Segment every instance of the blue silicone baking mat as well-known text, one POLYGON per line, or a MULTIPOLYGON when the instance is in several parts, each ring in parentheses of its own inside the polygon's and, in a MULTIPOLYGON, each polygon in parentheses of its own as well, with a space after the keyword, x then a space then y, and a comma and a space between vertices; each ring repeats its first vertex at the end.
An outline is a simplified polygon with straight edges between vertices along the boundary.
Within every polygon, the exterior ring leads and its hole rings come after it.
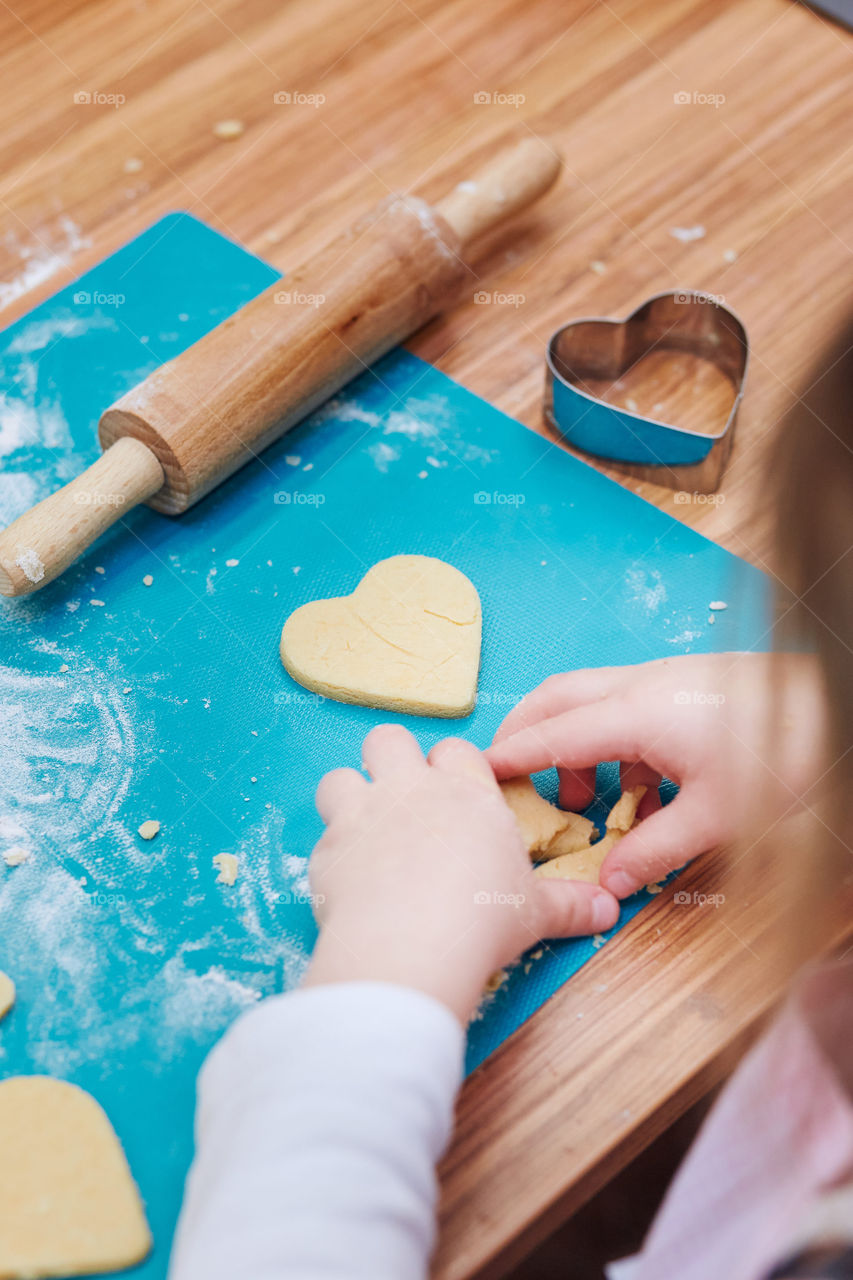
MULTIPOLYGON (((162 1278, 192 1146, 193 1081, 204 1055, 234 1017, 261 998, 295 985, 316 937, 307 892, 306 859, 322 828, 312 803, 316 782, 331 766, 359 764, 360 742, 373 724, 392 718, 408 725, 425 749, 450 731, 485 746, 512 703, 552 671, 718 649, 761 647, 768 628, 769 592, 758 572, 524 428, 408 353, 398 350, 179 520, 134 510, 59 580, 29 598, 0 603, 0 851, 22 844, 33 856, 15 869, 0 863, 0 966, 18 983, 18 1005, 0 1027, 0 1074, 47 1073, 71 1080, 95 1094, 115 1124, 145 1199, 157 1247, 139 1274, 162 1278), (442 557, 470 576, 483 599, 484 637, 479 703, 467 721, 402 718, 318 699, 297 686, 281 668, 277 645, 285 615, 307 600, 350 592, 371 563, 401 551, 442 557), (233 889, 217 883, 212 858, 223 851, 239 855, 241 875, 233 889), (162 831, 149 843, 136 834, 144 819, 159 820, 162 831), (710 600, 732 602, 708 627, 710 600)), ((96 458, 95 425, 103 407, 278 278, 273 269, 186 214, 172 214, 0 335, 0 523, 5 524, 96 458)), ((476 1065, 594 953, 594 942, 557 943, 515 970, 470 1030, 469 1068, 476 1065)), ((641 894, 623 907, 622 924, 647 901, 641 894)))

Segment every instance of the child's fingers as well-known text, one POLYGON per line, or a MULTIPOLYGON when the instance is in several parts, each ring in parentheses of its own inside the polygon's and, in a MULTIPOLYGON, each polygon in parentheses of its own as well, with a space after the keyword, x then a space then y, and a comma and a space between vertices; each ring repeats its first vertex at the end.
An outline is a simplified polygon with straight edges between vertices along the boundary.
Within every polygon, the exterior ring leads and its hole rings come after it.
POLYGON ((575 770, 558 768, 559 785, 558 796, 560 806, 567 810, 582 811, 592 803, 595 793, 595 766, 575 770))
POLYGON ((428 755, 428 763, 438 769, 456 774, 462 773, 472 778, 499 794, 499 788, 492 769, 481 752, 471 743, 465 740, 451 737, 443 740, 434 746, 428 755))
POLYGON ((375 727, 365 738, 362 748, 362 759, 364 767, 374 780, 410 775, 425 764, 423 754, 414 737, 401 725, 385 724, 375 727))
POLYGON ((561 673, 549 677, 524 697, 507 715, 495 735, 494 742, 499 742, 524 728, 584 704, 601 700, 611 691, 615 683, 618 668, 600 668, 561 673))
POLYGON ((537 882, 537 901, 536 930, 542 938, 570 937, 594 934, 608 930, 618 921, 620 909, 617 899, 609 892, 598 886, 584 882, 554 879, 543 879, 537 882))
POLYGON ((575 771, 594 766, 602 760, 637 759, 642 753, 638 750, 636 732, 630 725, 626 706, 614 701, 606 701, 577 708, 520 730, 507 739, 492 744, 485 754, 499 780, 542 770, 555 765, 575 771))
POLYGON ((671 803, 642 821, 619 841, 603 863, 600 874, 600 883, 618 898, 624 898, 649 883, 655 882, 716 845, 720 838, 709 823, 709 801, 705 794, 682 791, 671 803))
POLYGON ((340 768, 326 774, 320 781, 315 798, 316 807, 325 824, 329 825, 336 816, 354 808, 365 796, 369 788, 367 780, 355 769, 340 768))

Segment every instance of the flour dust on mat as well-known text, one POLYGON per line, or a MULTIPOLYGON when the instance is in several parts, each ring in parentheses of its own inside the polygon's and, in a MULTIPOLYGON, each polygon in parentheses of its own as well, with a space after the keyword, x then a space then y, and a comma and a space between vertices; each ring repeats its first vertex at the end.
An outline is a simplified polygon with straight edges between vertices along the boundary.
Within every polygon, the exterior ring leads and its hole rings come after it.
POLYGON ((0 818, 14 819, 25 846, 54 848, 66 853, 93 841, 99 834, 110 834, 129 851, 133 847, 116 818, 131 781, 136 751, 134 730, 127 709, 110 680, 98 671, 36 676, 0 666, 0 756, 4 763, 0 775, 0 818))

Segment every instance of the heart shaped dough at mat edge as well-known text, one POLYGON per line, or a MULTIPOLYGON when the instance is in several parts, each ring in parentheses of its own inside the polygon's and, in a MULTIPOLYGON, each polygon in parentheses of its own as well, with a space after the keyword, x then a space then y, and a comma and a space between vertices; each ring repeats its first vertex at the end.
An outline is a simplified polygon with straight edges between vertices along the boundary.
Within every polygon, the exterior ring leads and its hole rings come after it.
POLYGON ((111 1122, 94 1098, 73 1084, 43 1076, 12 1077, 0 1082, 0 1149, 4 1155, 0 1169, 0 1277, 44 1277, 118 1270, 139 1262, 149 1251, 152 1242, 139 1195, 111 1122))
POLYGON ((314 601, 300 607, 287 619, 282 632, 280 652, 284 668, 304 687, 333 700, 424 716, 463 717, 472 712, 476 699, 481 643, 481 607, 477 590, 463 573, 440 559, 417 555, 400 555, 378 562, 365 575, 351 595, 314 601))

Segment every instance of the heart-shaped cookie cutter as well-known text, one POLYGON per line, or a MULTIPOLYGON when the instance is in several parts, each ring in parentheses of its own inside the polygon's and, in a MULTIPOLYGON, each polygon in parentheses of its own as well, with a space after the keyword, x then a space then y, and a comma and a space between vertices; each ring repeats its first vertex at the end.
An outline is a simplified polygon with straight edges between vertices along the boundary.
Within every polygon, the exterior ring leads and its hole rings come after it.
POLYGON ((580 318, 558 329, 550 339, 547 354, 545 414, 551 424, 571 446, 610 461, 630 474, 681 490, 712 492, 718 488, 732 448, 736 416, 743 394, 748 362, 748 338, 742 321, 718 299, 704 292, 683 290, 656 294, 621 321, 603 317, 580 318), (583 388, 589 382, 615 382, 652 352, 684 352, 714 365, 731 384, 734 396, 721 431, 701 434, 607 401, 583 388))

